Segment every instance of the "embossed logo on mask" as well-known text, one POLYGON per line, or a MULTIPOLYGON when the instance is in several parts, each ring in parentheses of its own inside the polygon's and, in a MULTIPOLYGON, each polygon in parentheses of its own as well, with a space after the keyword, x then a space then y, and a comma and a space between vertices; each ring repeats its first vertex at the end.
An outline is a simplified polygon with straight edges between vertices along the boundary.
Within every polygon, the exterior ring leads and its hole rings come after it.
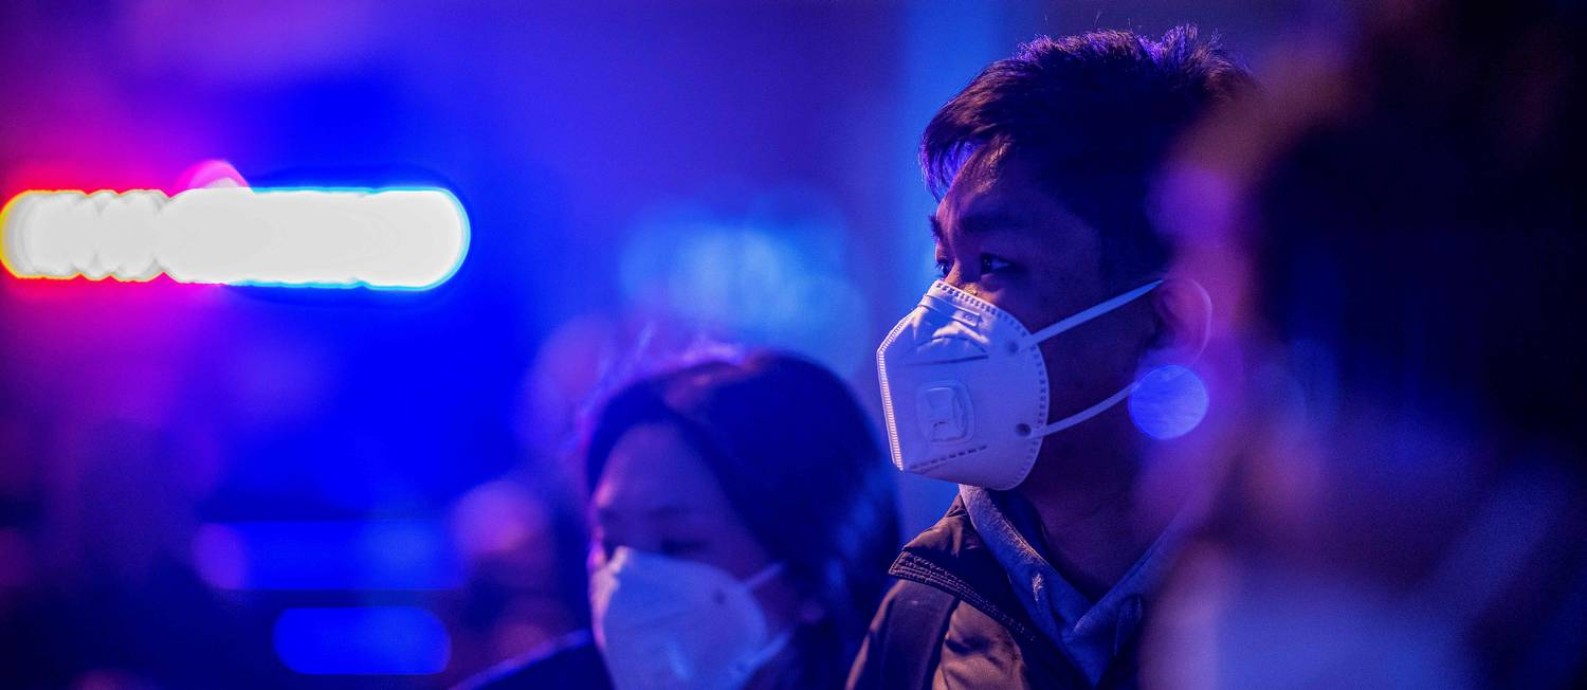
POLYGON ((918 417, 923 435, 932 442, 943 443, 958 441, 969 437, 973 429, 972 407, 965 387, 957 382, 940 382, 923 386, 917 397, 918 417))

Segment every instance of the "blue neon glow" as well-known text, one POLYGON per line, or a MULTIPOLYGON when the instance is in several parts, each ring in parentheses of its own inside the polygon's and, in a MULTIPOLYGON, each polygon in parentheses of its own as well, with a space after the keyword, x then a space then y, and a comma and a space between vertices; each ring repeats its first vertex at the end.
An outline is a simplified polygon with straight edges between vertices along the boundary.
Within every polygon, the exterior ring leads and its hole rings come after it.
POLYGON ((231 589, 280 590, 372 590, 433 591, 458 587, 463 580, 461 563, 442 526, 432 521, 389 520, 364 522, 258 522, 209 525, 200 530, 194 554, 200 571, 214 586, 231 589))
POLYGON ((1206 416, 1209 405, 1209 396, 1205 384, 1193 370, 1179 365, 1166 365, 1155 368, 1142 377, 1136 389, 1129 397, 1128 406, 1132 420, 1139 430, 1152 438, 1164 440, 1180 437, 1195 429, 1206 416))
POLYGON ((441 621, 431 612, 420 607, 386 606, 382 607, 300 608, 283 611, 274 628, 275 650, 282 663, 295 672, 316 675, 423 675, 444 671, 450 659, 451 640, 441 621))
POLYGON ((749 212, 718 212, 693 204, 677 204, 652 210, 640 218, 621 251, 620 281, 630 304, 654 318, 666 318, 706 332, 725 331, 736 341, 793 350, 842 371, 867 361, 874 345, 868 338, 868 315, 863 292, 851 277, 842 216, 827 195, 811 190, 788 188, 756 198, 749 212))

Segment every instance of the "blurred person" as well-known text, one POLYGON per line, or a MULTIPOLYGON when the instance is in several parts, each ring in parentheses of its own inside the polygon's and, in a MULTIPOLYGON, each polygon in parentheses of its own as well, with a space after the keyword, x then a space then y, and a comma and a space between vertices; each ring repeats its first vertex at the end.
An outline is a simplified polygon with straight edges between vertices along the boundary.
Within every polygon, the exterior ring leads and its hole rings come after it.
POLYGON ((1217 508, 1166 587, 1164 605, 1147 638, 1155 665, 1141 670, 1145 685, 1167 688, 1354 687, 1358 688, 1587 687, 1587 427, 1580 418, 1582 385, 1587 384, 1587 290, 1580 278, 1587 242, 1580 168, 1584 155, 1584 25, 1581 4, 1522 1, 1501 4, 1415 0, 1372 9, 1348 41, 1306 54, 1260 109, 1210 124, 1189 140, 1164 185, 1167 227, 1184 244, 1176 270, 1212 285, 1215 302, 1242 305, 1219 323, 1207 356, 1226 365, 1224 395, 1239 412, 1221 441, 1217 508))
POLYGON ((201 470, 181 432, 132 420, 111 418, 77 427, 69 440, 64 427, 56 427, 58 452, 47 453, 49 477, 28 535, 40 568, 10 620, 0 622, 0 642, 7 658, 0 686, 22 690, 68 688, 185 689, 282 687, 289 675, 270 653, 270 621, 237 598, 215 588, 201 574, 196 505, 204 489, 201 470))
POLYGON ((941 277, 883 343, 877 357, 893 459, 902 469, 961 484, 959 495, 940 522, 907 545, 889 572, 900 579, 881 605, 848 683, 851 688, 987 687, 1012 688, 1128 687, 1134 683, 1137 633, 1160 576, 1176 553, 1178 496, 1144 491, 1139 481, 1146 449, 1188 434, 1206 411, 1189 368, 1205 336, 1210 307, 1204 290, 1192 282, 1164 278, 1169 252, 1149 223, 1147 192, 1174 137, 1199 116, 1247 89, 1251 79, 1216 44, 1180 26, 1155 39, 1115 30, 1036 40, 986 69, 944 106, 925 128, 921 153, 926 182, 940 202, 930 221, 941 277))
POLYGON ((843 383, 822 367, 792 356, 760 350, 738 359, 709 361, 650 376, 615 393, 595 416, 586 456, 592 530, 590 561, 592 631, 570 635, 549 648, 469 682, 466 687, 499 690, 510 688, 839 688, 886 581, 885 566, 899 544, 893 481, 865 415, 843 383))
POLYGON ((462 679, 508 660, 522 657, 573 631, 588 629, 587 606, 580 600, 587 588, 582 558, 588 543, 580 508, 539 476, 555 472, 550 463, 531 462, 525 471, 477 486, 458 500, 452 511, 453 535, 465 562, 466 581, 452 609, 454 652, 448 669, 462 679))

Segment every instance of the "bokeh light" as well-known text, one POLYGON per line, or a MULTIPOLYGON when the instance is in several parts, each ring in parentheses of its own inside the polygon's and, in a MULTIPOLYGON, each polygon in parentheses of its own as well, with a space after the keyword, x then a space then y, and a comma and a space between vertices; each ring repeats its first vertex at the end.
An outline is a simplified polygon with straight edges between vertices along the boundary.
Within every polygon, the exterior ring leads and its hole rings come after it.
POLYGON ((318 675, 405 675, 438 673, 446 667, 451 651, 450 638, 443 624, 433 613, 422 608, 386 606, 346 608, 294 608, 282 612, 275 625, 275 647, 286 667, 300 673, 318 675))

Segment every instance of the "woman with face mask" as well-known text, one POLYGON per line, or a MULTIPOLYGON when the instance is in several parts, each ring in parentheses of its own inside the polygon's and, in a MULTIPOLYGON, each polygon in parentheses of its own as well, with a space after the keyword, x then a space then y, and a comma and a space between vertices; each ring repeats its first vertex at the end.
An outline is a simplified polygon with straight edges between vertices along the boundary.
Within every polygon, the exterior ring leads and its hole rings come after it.
POLYGON ((886 583, 885 570, 899 546, 893 477, 868 420, 844 384, 820 366, 785 354, 758 352, 738 360, 696 364, 633 383, 613 396, 597 414, 586 454, 592 541, 589 559, 592 630, 466 686, 484 689, 575 687, 628 689, 675 688, 718 690, 840 687, 886 583))

